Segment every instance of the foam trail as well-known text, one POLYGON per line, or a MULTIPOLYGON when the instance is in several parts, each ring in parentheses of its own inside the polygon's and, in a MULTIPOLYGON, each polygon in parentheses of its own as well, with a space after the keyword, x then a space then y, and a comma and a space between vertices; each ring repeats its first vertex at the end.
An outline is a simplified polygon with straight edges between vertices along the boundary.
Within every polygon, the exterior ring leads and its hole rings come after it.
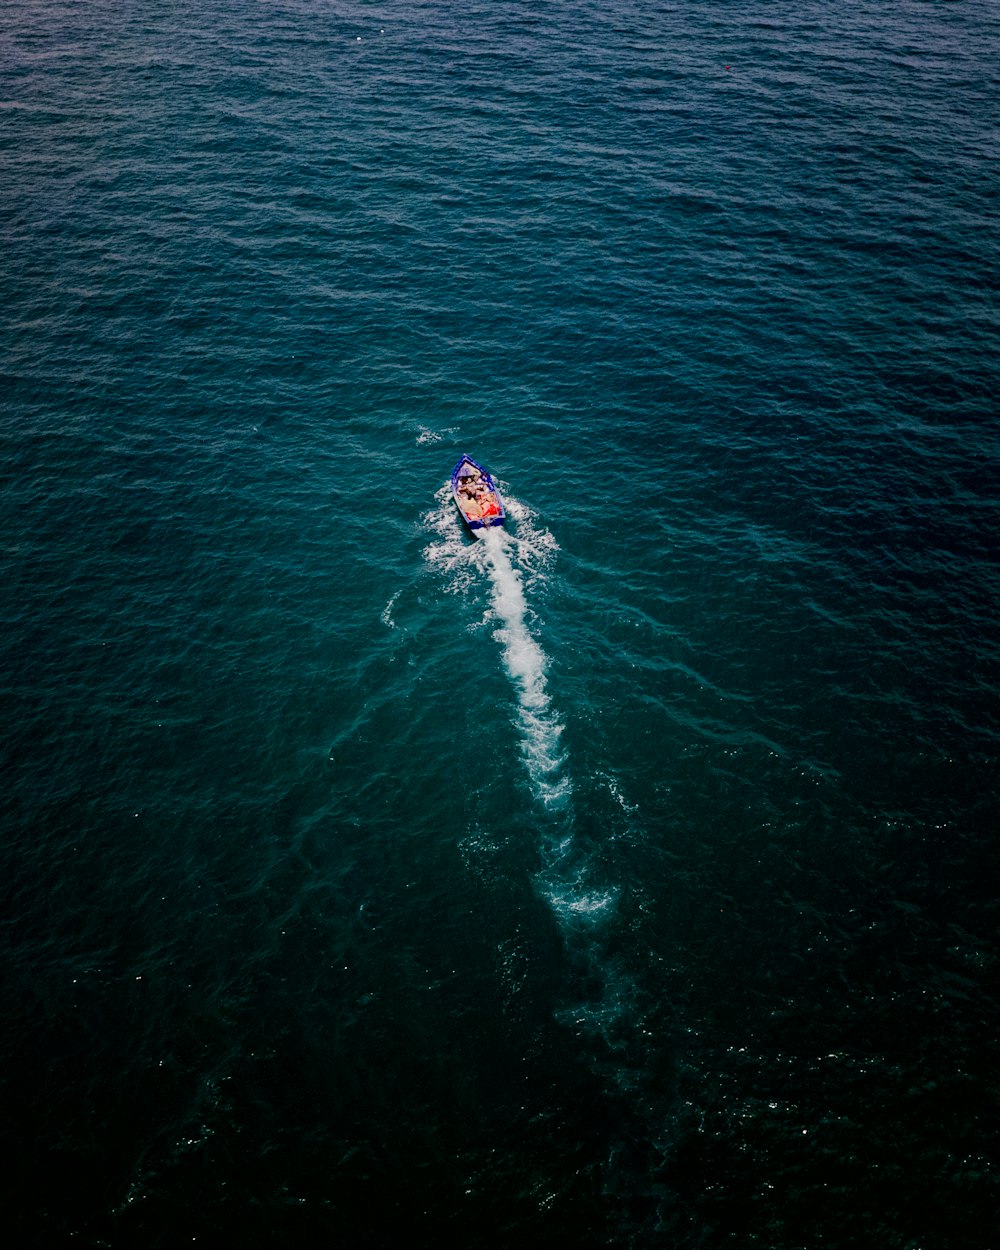
MULTIPOLYGON (((568 958, 565 990, 554 1005, 554 1018, 576 1037, 593 1070, 614 1094, 636 1108, 635 1139, 653 1149, 659 1139, 647 1125, 645 1106, 660 1108, 660 1100, 650 1100, 647 1074, 659 1071, 651 1059, 652 1017, 625 957, 609 948, 621 897, 620 886, 608 879, 590 838, 578 834, 568 755, 563 743, 564 726, 552 704, 547 688, 547 655, 531 631, 532 613, 527 599, 558 547, 552 535, 537 525, 531 510, 504 491, 504 501, 515 530, 492 529, 470 546, 458 527, 447 486, 438 491, 438 507, 424 517, 427 529, 437 537, 425 549, 425 558, 443 576, 449 593, 465 595, 481 587, 483 571, 489 576, 491 604, 484 620, 492 622, 496 640, 502 645, 502 659, 517 696, 516 724, 523 761, 537 806, 540 861, 533 883, 556 919, 568 958)), ((612 824, 618 828, 635 824, 638 809, 627 800, 614 776, 603 778, 612 803, 612 824)), ((647 1182, 644 1164, 624 1183, 621 1163, 612 1155, 608 1174, 617 1185, 647 1182)), ((463 842, 463 851, 474 858, 487 836, 477 828, 463 842)), ((663 1118, 657 1112, 649 1122, 659 1132, 663 1118)))
POLYGON ((396 625, 392 615, 392 610, 401 592, 397 590, 391 597, 382 612, 380 619, 385 626, 390 629, 395 629, 396 625))
POLYGON ((546 656, 528 628, 527 619, 528 611, 521 576, 510 561, 502 532, 495 528, 481 540, 492 585, 493 607, 500 624, 494 635, 502 643, 504 664, 514 682, 518 697, 518 715, 522 755, 534 792, 547 811, 560 810, 566 806, 571 794, 571 783, 564 771, 565 755, 561 748, 562 724, 552 709, 546 686, 546 656))
POLYGON ((438 491, 438 507, 425 516, 425 525, 437 538, 426 548, 425 557, 445 578, 449 592, 466 595, 484 570, 489 578, 494 637, 502 644, 502 659, 517 695, 516 725, 519 732, 521 755, 533 793, 546 819, 540 827, 542 864, 536 883, 566 934, 592 932, 614 913, 619 892, 596 883, 586 856, 576 842, 573 792, 563 740, 564 725, 553 707, 547 688, 547 656, 530 629, 531 611, 524 588, 540 578, 558 547, 550 533, 538 526, 530 509, 505 491, 504 500, 508 514, 516 523, 516 532, 493 528, 471 546, 462 538, 447 486, 438 491))

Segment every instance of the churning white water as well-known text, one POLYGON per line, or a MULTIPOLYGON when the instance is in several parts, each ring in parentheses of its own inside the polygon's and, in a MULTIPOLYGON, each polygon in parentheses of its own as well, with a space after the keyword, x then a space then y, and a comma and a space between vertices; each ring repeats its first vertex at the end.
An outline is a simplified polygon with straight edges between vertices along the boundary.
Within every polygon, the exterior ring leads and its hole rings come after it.
POLYGON ((493 529, 473 545, 464 539, 446 487, 439 494, 440 507, 425 519, 440 540, 428 546, 425 557, 445 574, 450 592, 469 593, 484 572, 489 579, 490 603, 487 619, 501 648, 502 661, 517 696, 515 720, 521 755, 532 792, 545 819, 540 826, 540 853, 542 862, 536 883, 565 931, 591 927, 613 913, 618 891, 596 885, 586 857, 574 836, 575 817, 570 759, 563 743, 564 723, 550 695, 548 681, 549 659, 534 629, 533 613, 525 586, 543 587, 546 570, 559 547, 524 503, 504 493, 505 508, 514 524, 510 530, 493 529))
POLYGON ((546 679, 547 657, 528 627, 528 610, 521 574, 512 564, 503 532, 494 528, 481 540, 492 587, 492 600, 497 623, 495 636, 503 647, 503 662, 518 695, 518 722, 522 755, 534 794, 546 810, 559 810, 567 804, 572 788, 566 769, 566 758, 560 744, 564 726, 551 705, 546 679))

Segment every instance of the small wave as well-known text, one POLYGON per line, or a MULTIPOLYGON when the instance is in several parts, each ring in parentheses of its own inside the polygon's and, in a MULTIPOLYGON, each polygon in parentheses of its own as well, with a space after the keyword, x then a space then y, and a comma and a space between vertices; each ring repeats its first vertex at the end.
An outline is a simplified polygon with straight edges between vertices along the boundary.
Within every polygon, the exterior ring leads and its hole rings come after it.
POLYGON ((392 610, 401 592, 397 590, 391 597, 380 615, 380 619, 385 626, 390 629, 395 629, 396 625, 392 615, 392 610))
POLYGON ((436 506, 423 516, 424 527, 434 536, 424 551, 424 559, 442 576, 447 594, 465 594, 481 576, 480 552, 466 540, 451 495, 449 485, 443 485, 436 494, 436 506))
POLYGON ((544 527, 536 513, 524 503, 506 493, 505 482, 498 483, 508 517, 515 523, 513 528, 504 532, 509 548, 514 554, 520 567, 531 581, 535 576, 543 574, 560 548, 553 534, 544 527))
POLYGON ((455 427, 450 427, 442 431, 437 431, 425 426, 421 425, 416 438, 417 445, 426 445, 441 442, 446 437, 455 434, 455 427))
POLYGON ((630 803, 623 793, 618 780, 613 774, 600 774, 601 778, 610 794, 626 817, 632 818, 638 811, 638 804, 630 803))
POLYGON ((552 909, 564 924, 591 925, 603 920, 613 911, 617 903, 619 894, 617 889, 596 889, 579 882, 549 881, 545 894, 552 909))

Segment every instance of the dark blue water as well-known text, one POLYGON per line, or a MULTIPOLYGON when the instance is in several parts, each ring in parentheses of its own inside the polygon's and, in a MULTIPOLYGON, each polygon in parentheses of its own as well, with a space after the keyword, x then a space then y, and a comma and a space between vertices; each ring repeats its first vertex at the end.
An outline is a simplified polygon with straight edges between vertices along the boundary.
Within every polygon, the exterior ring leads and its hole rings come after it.
POLYGON ((996 1246, 1000 1156, 997 855, 998 743, 997 111, 1000 19, 990 3, 673 3, 642 0, 483 4, 8 0, 0 18, 0 421, 3 524, 2 1052, 5 1240, 22 1246, 717 1247, 973 1250, 996 1246), (508 503, 508 530, 477 543, 462 531, 444 486, 462 452, 490 467, 508 503))

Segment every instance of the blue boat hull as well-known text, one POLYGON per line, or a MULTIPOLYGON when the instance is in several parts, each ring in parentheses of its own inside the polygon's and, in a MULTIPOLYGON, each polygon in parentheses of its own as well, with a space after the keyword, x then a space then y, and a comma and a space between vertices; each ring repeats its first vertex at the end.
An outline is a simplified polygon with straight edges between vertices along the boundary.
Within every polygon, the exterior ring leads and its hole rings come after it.
POLYGON ((506 515, 502 499, 492 477, 484 468, 467 456, 462 456, 451 473, 451 487, 452 497, 465 524, 475 537, 483 538, 490 529, 505 525, 506 515))

